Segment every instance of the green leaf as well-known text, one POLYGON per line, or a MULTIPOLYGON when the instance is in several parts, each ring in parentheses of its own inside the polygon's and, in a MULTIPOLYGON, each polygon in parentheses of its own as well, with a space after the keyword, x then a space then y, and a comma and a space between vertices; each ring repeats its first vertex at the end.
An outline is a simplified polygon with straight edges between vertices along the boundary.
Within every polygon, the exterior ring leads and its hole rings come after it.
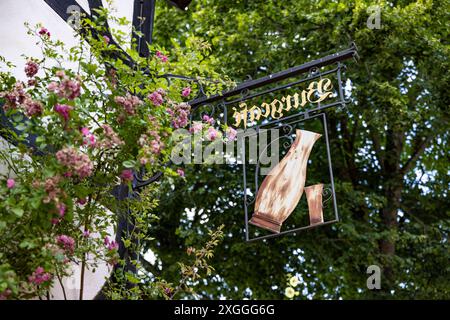
POLYGON ((22 124, 17 125, 16 128, 18 131, 22 131, 26 130, 27 126, 26 125, 21 123, 22 124))
POLYGON ((25 211, 21 208, 15 207, 16 208, 12 208, 11 211, 18 217, 22 217, 24 212, 25 211))
POLYGON ((127 160, 122 163, 125 168, 134 168, 136 164, 136 161, 132 160, 127 160))

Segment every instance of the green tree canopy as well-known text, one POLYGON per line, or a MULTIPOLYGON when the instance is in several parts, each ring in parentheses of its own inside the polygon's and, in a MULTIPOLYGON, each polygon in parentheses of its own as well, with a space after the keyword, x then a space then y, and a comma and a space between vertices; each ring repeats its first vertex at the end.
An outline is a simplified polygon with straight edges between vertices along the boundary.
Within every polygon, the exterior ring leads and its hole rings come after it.
POLYGON ((248 298, 261 299, 283 297, 287 273, 300 275, 300 298, 449 298, 450 277, 448 236, 450 203, 448 199, 449 179, 448 123, 449 119, 449 37, 450 1, 380 1, 381 29, 369 29, 367 23, 374 2, 361 0, 349 1, 227 1, 199 0, 193 2, 185 15, 161 3, 157 10, 154 42, 168 47, 193 35, 211 43, 216 68, 238 82, 246 79, 247 75, 256 78, 294 66, 347 47, 352 40, 357 44, 360 62, 348 64, 347 76, 351 81, 353 101, 346 112, 328 112, 338 205, 342 222, 298 234, 248 244, 244 242, 241 169, 237 166, 221 165, 210 167, 195 165, 187 166, 186 183, 174 184, 164 179, 167 192, 161 195, 160 223, 155 236, 158 241, 149 243, 148 247, 156 253, 162 269, 149 267, 154 274, 169 279, 176 277, 175 262, 179 260, 185 246, 198 243, 208 227, 225 224, 225 240, 216 253, 214 264, 218 274, 196 285, 205 298, 248 298), (381 291, 371 291, 366 288, 367 266, 378 264, 383 270, 381 291), (195 210, 193 216, 188 216, 186 209, 195 210))

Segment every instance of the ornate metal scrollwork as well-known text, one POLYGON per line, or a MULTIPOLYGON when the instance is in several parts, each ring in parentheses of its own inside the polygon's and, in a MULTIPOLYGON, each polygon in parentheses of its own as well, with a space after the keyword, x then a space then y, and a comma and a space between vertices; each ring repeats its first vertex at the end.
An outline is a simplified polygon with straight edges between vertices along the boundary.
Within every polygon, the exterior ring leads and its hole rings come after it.
POLYGON ((327 188, 323 188, 322 195, 322 206, 323 208, 327 208, 328 202, 332 199, 333 195, 332 188, 330 187, 325 187, 327 188))

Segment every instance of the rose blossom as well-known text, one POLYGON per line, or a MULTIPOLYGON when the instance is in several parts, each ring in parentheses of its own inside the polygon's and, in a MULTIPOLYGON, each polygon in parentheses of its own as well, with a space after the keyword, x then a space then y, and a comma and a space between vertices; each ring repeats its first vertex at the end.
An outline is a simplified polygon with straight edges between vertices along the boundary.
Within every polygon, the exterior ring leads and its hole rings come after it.
POLYGON ((44 36, 50 37, 51 35, 49 31, 45 27, 41 27, 41 28, 38 33, 39 35, 44 36))
POLYGON ((18 81, 19 82, 16 82, 12 90, 8 92, 0 92, 0 98, 4 98, 6 100, 2 108, 6 111, 10 109, 17 109, 18 106, 22 104, 28 99, 30 99, 30 96, 25 92, 23 83, 18 81))
POLYGON ((142 102, 138 97, 133 95, 127 94, 125 97, 121 96, 116 96, 114 99, 115 102, 124 108, 126 113, 130 115, 134 115, 136 112, 137 107, 142 104, 142 102))
POLYGON ((72 237, 65 235, 60 235, 56 237, 56 240, 59 245, 68 252, 73 253, 73 252, 75 248, 75 241, 72 237))
POLYGON ((59 163, 69 169, 69 172, 76 175, 80 178, 84 178, 89 176, 92 174, 94 166, 90 159, 88 155, 82 153, 72 147, 68 147, 61 150, 56 153, 56 157, 59 163))
POLYGON ((65 215, 66 209, 66 205, 63 203, 58 203, 57 206, 58 212, 60 217, 63 217, 65 215))
POLYGON ((166 111, 171 115, 172 121, 172 126, 176 129, 184 127, 188 124, 188 117, 190 113, 190 106, 186 103, 179 103, 181 104, 176 104, 173 108, 173 109, 168 108, 166 111))
POLYGON ((182 90, 182 95, 183 97, 187 97, 189 96, 191 92, 191 88, 189 87, 187 87, 182 90))
POLYGON ((80 130, 84 138, 83 140, 83 144, 86 145, 95 146, 96 142, 96 138, 95 138, 94 134, 92 134, 88 128, 84 127, 80 129, 80 130))
POLYGON ((95 146, 98 148, 107 149, 114 148, 112 147, 123 145, 124 141, 121 140, 119 136, 110 126, 105 124, 106 125, 102 125, 102 129, 104 130, 104 138, 101 140, 97 142, 95 146))
POLYGON ((123 170, 120 176, 123 181, 126 182, 132 182, 133 180, 133 171, 129 169, 124 169, 126 170, 123 170))
POLYGON ((0 300, 4 300, 8 299, 8 297, 12 294, 12 290, 8 288, 9 289, 5 289, 1 294, 0 292, 0 300))
POLYGON ((11 178, 7 180, 7 188, 11 189, 14 188, 15 184, 15 180, 11 178))
POLYGON ((49 83, 47 87, 47 88, 50 92, 54 92, 56 91, 58 87, 58 83, 54 81, 53 81, 49 83))
POLYGON ((42 284, 42 283, 50 280, 51 279, 51 275, 49 273, 45 272, 44 268, 38 266, 31 276, 28 277, 29 282, 33 284, 38 285, 42 284))
POLYGON ((39 65, 35 62, 31 60, 30 60, 26 62, 25 69, 24 69, 26 76, 30 78, 37 74, 37 73, 39 69, 39 65))
POLYGON ((226 134, 228 141, 232 141, 236 140, 237 132, 234 128, 228 127, 226 131, 226 134))
POLYGON ((154 104, 152 105, 158 106, 162 104, 164 102, 163 97, 158 91, 156 91, 152 93, 148 96, 148 99, 154 104))
MULTIPOLYGON (((44 183, 43 184, 45 191, 47 195, 43 200, 44 203, 51 203, 49 202, 54 201, 59 204, 59 200, 62 194, 64 197, 64 193, 59 186, 60 181, 62 180, 61 176, 57 175, 46 179, 44 183)), ((41 185, 41 183, 36 181, 37 182, 33 182, 33 187, 38 189, 41 185)))
POLYGON ((65 70, 60 70, 56 71, 55 75, 60 78, 61 78, 61 79, 66 77, 66 75, 64 71, 65 70))
POLYGON ((211 125, 214 125, 215 121, 214 118, 207 115, 203 115, 202 120, 207 123, 211 125))
POLYGON ((163 63, 164 61, 164 63, 168 61, 168 57, 159 51, 158 52, 157 50, 156 55, 163 63))
POLYGON ((203 125, 202 123, 198 121, 194 121, 192 127, 191 125, 190 132, 193 133, 197 133, 202 131, 203 125))
POLYGON ((69 120, 70 116, 70 112, 72 109, 72 107, 68 105, 60 104, 56 104, 54 107, 54 111, 61 115, 65 121, 66 122, 69 120))
POLYGON ((213 141, 217 138, 219 134, 217 130, 211 127, 207 129, 209 130, 207 131, 206 136, 209 141, 213 141))
POLYGON ((112 251, 113 250, 117 250, 119 247, 118 243, 115 241, 114 240, 110 241, 111 240, 107 237, 104 238, 104 243, 108 250, 112 251))
POLYGON ((182 177, 186 176, 185 175, 185 173, 183 169, 179 168, 177 170, 178 175, 182 177))
POLYGON ((23 106, 25 113, 28 117, 38 116, 42 115, 43 111, 43 107, 41 103, 30 99, 26 99, 23 106))
POLYGON ((65 74, 65 71, 60 70, 55 73, 61 80, 59 83, 54 81, 49 84, 47 88, 50 92, 54 92, 61 98, 65 98, 71 100, 73 100, 79 96, 81 91, 81 85, 79 81, 69 79, 65 74))

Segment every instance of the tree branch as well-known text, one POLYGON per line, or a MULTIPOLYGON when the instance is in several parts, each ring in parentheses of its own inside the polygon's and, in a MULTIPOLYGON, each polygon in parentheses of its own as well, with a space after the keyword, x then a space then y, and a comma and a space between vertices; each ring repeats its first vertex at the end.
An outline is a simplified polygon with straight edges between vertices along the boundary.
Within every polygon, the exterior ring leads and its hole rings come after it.
POLYGON ((402 175, 404 175, 411 169, 414 164, 423 153, 425 150, 428 144, 433 140, 434 136, 435 135, 430 135, 425 138, 422 137, 422 142, 418 144, 413 153, 407 162, 401 167, 400 171, 402 175))

